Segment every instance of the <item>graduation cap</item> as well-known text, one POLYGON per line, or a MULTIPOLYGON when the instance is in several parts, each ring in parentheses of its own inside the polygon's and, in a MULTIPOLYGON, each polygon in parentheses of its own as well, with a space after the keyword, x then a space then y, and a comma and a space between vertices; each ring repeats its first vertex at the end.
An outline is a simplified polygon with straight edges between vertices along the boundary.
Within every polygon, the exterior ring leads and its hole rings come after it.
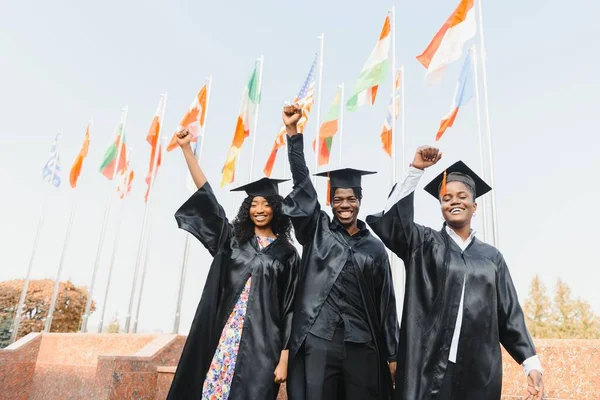
POLYGON ((446 194, 446 184, 455 181, 461 182, 471 188, 475 194, 475 199, 487 193, 493 189, 462 161, 458 161, 450 166, 425 186, 424 190, 437 199, 446 194))
POLYGON ((263 177, 263 178, 247 184, 231 189, 231 191, 244 191, 250 196, 258 196, 265 197, 270 196, 279 195, 278 184, 284 182, 289 181, 289 179, 274 179, 263 177))
POLYGON ((361 179, 363 175, 375 174, 377 172, 369 171, 365 171, 352 168, 342 168, 318 173, 314 176, 328 177, 327 198, 327 206, 330 202, 331 188, 348 188, 361 187, 361 179))

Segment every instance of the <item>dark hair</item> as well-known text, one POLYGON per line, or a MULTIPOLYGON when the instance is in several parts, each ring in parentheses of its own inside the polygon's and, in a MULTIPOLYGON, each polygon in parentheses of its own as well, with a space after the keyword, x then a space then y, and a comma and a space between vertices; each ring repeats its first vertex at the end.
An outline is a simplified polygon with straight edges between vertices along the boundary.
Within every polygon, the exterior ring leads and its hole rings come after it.
MULTIPOLYGON (((292 243, 291 231, 292 225, 290 219, 282 213, 283 198, 279 195, 274 195, 265 197, 273 211, 273 218, 270 226, 274 234, 279 238, 288 244, 292 243)), ((251 239, 255 234, 255 226, 250 217, 249 213, 254 196, 249 196, 245 198, 240 207, 237 215, 233 222, 235 237, 239 244, 244 243, 251 239)))
MULTIPOLYGON (((352 189, 356 198, 360 201, 361 201, 363 196, 362 193, 362 188, 360 187, 353 187, 349 189, 352 189)), ((337 189, 344 189, 346 188, 332 187, 331 186, 330 198, 332 203, 335 196, 334 196, 337 189)))

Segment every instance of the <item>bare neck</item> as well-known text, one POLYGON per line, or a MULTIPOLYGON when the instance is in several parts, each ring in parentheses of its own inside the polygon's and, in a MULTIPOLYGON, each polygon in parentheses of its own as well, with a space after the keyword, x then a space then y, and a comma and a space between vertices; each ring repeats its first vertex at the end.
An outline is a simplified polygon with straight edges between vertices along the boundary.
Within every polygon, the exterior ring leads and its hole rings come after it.
POLYGON ((457 227, 456 227, 449 225, 447 226, 451 229, 464 241, 466 241, 469 237, 471 233, 471 227, 470 223, 468 223, 463 226, 457 227))
POLYGON ((276 238, 276 236, 273 232, 270 226, 266 227, 259 227, 255 226, 254 230, 256 236, 274 238, 276 238))

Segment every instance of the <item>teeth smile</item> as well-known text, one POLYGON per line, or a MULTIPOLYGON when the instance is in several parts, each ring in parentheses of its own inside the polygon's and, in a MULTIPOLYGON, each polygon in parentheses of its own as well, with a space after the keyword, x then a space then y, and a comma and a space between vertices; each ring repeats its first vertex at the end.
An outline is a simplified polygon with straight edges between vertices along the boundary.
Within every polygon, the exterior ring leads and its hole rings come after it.
POLYGON ((450 211, 451 214, 457 214, 461 212, 462 210, 459 208, 452 208, 450 211))

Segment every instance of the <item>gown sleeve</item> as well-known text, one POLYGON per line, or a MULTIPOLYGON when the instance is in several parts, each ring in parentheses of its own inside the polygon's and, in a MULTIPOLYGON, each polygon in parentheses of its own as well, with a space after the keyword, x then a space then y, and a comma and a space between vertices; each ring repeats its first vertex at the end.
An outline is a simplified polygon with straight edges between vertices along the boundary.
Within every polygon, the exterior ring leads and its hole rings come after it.
POLYGON ((284 272, 281 276, 278 283, 279 289, 280 308, 281 316, 281 330, 282 349, 287 351, 289 344, 289 340, 291 333, 291 329, 293 316, 294 300, 298 278, 298 273, 300 262, 300 257, 294 248, 293 254, 288 261, 284 272))
POLYGON ((523 312, 518 300, 517 294, 515 289, 507 266, 502 256, 499 255, 497 274, 496 280, 498 301, 498 321, 500 342, 515 361, 521 364, 527 359, 537 354, 535 348, 526 326, 523 312))
POLYGON ((375 234, 381 239, 385 246, 395 253, 398 257, 402 259, 405 265, 408 266, 411 256, 416 248, 420 247, 430 236, 431 229, 414 223, 414 192, 401 199, 385 213, 383 212, 368 216, 366 221, 375 234))
POLYGON ((396 354, 399 337, 399 327, 397 317, 397 313, 395 296, 391 269, 387 253, 384 252, 384 256, 380 258, 379 285, 378 289, 380 294, 379 301, 380 325, 382 328, 386 353, 388 357, 387 361, 391 362, 396 361, 396 354))
POLYGON ((233 236, 233 228, 228 221, 224 210, 218 202, 214 194, 210 185, 206 183, 195 193, 179 208, 175 214, 175 218, 179 227, 195 236, 205 247, 213 257, 221 250, 223 249, 233 236))
POLYGON ((294 183, 293 191, 284 199, 283 209, 283 213, 291 218, 296 238, 300 244, 304 246, 311 241, 314 232, 317 226, 321 210, 316 191, 311 181, 304 157, 303 138, 303 134, 298 134, 288 138, 288 157, 294 183))

